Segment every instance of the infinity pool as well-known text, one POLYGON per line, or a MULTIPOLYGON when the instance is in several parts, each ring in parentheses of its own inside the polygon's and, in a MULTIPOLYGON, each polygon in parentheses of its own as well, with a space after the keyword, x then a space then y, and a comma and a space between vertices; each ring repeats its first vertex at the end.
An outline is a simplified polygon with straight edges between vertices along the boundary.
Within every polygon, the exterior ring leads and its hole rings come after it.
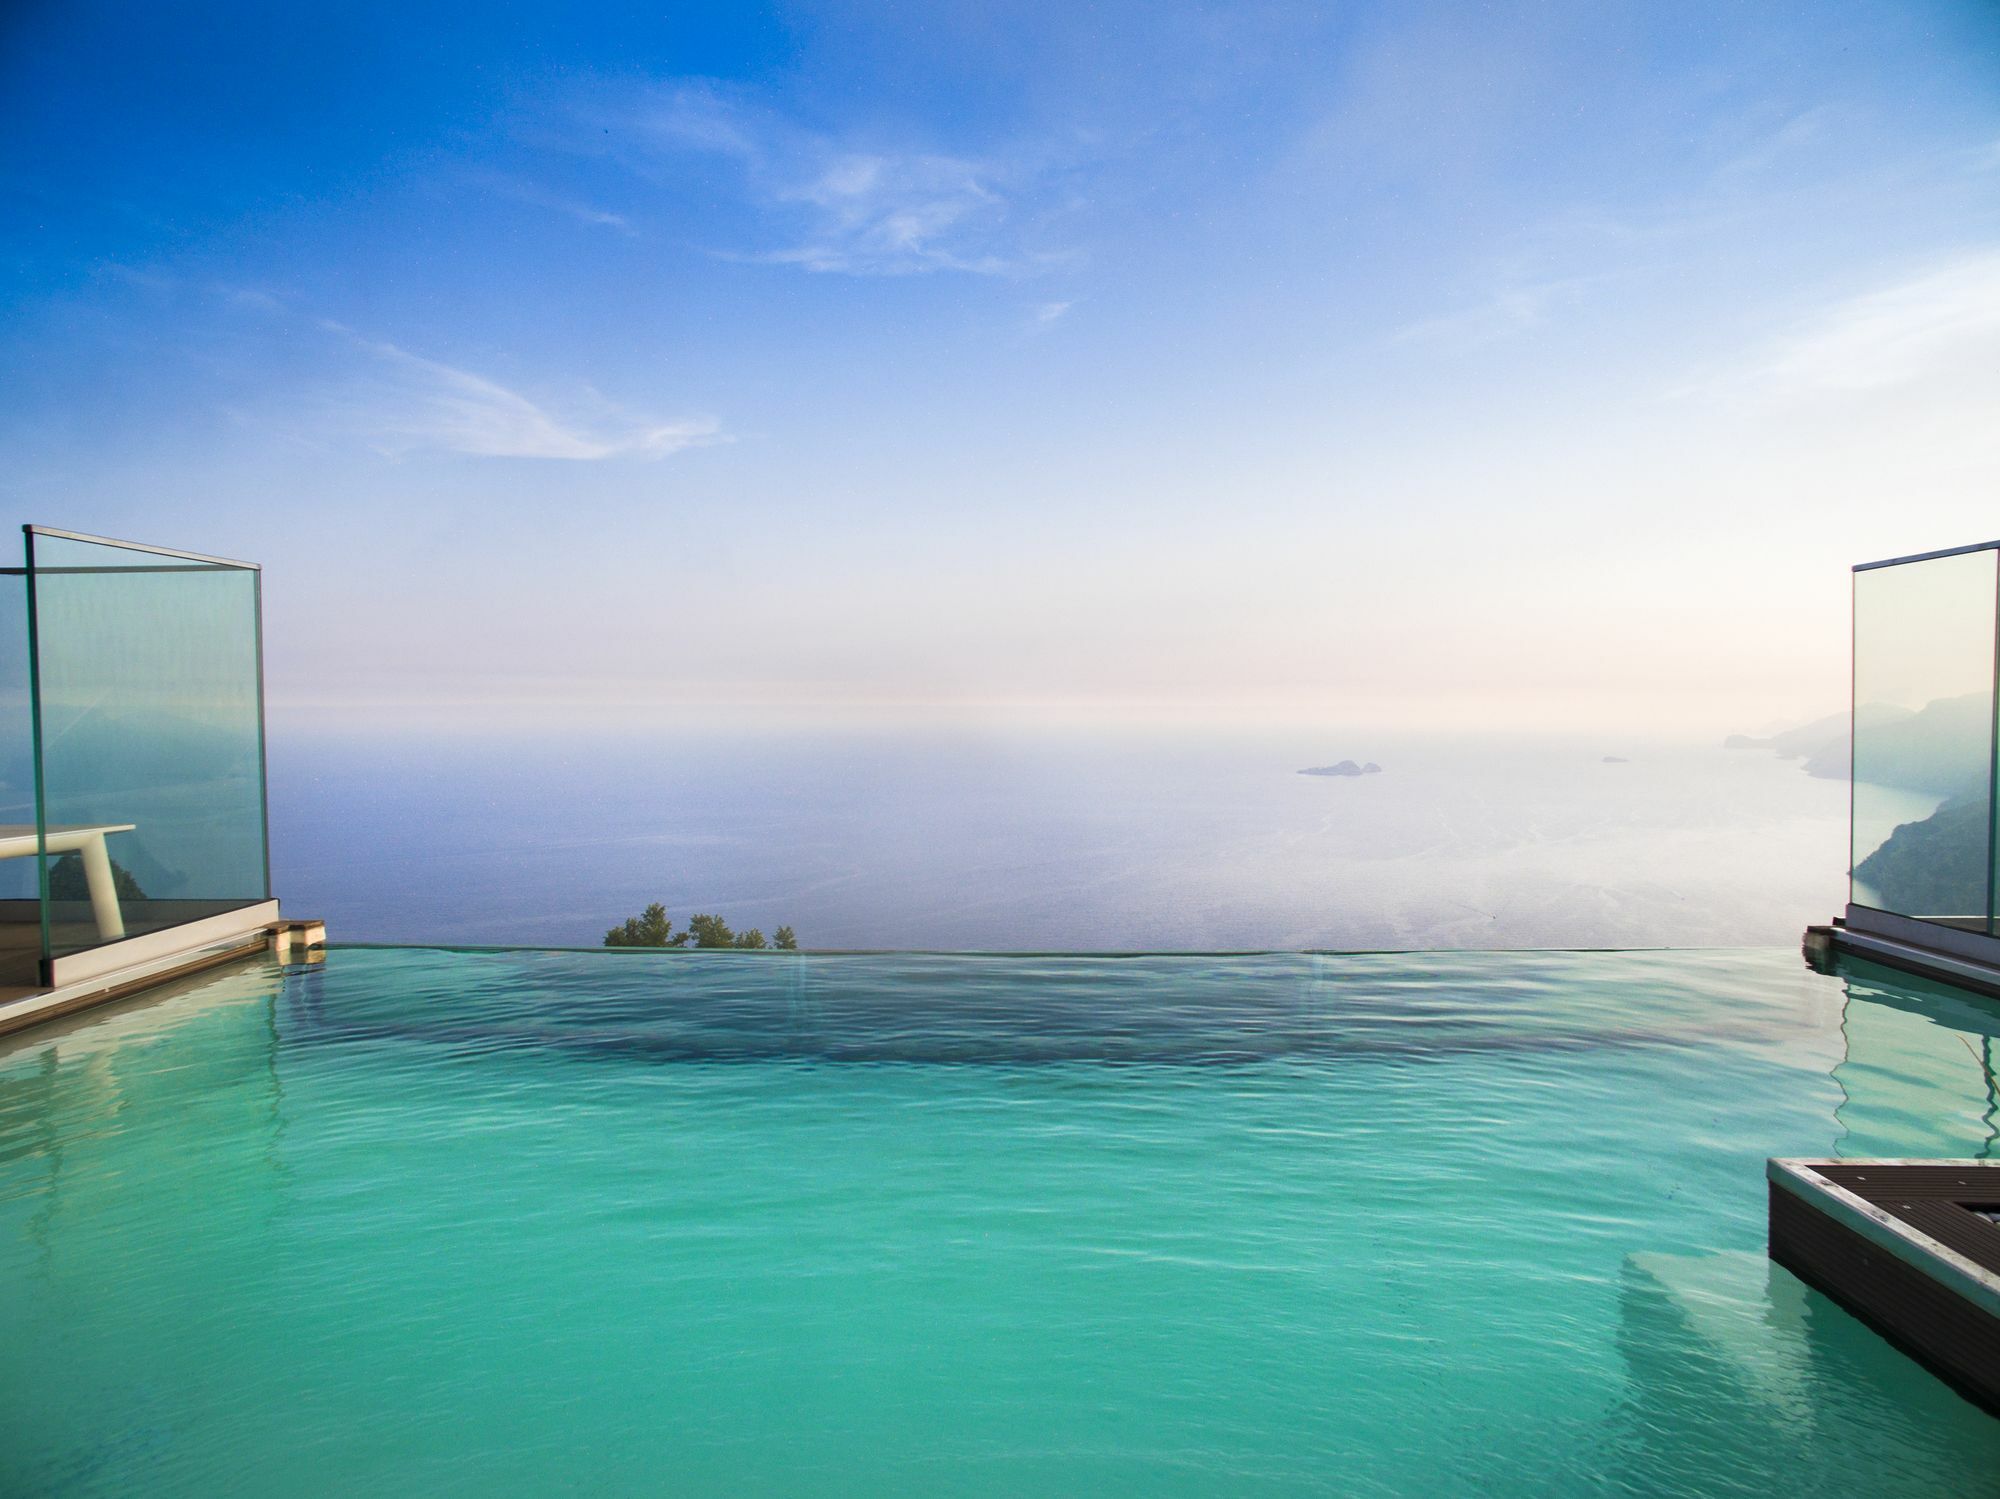
POLYGON ((1990 1492, 2000 1471, 2000 1427, 1764 1258, 1764 1156, 1988 1154, 1996 1136, 1992 1049, 2000 1011, 1879 969, 1818 978, 1787 952, 1111 958, 609 954, 338 949, 313 968, 242 967, 17 1040, 0 1069, 0 1492, 45 1495, 1460 1495, 1941 1496, 1990 1492))

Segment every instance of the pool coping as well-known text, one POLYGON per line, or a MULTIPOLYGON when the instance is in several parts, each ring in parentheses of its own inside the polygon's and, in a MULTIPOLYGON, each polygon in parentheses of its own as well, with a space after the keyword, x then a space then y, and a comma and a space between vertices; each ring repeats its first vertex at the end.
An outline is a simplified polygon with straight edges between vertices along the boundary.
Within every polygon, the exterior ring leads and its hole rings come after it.
POLYGON ((256 955, 271 953, 283 961, 314 961, 321 955, 325 938, 323 922, 281 919, 277 901, 268 901, 198 921, 185 923, 118 944, 127 961, 86 973, 51 987, 25 991, 0 1000, 0 1038, 135 995, 194 973, 256 955))

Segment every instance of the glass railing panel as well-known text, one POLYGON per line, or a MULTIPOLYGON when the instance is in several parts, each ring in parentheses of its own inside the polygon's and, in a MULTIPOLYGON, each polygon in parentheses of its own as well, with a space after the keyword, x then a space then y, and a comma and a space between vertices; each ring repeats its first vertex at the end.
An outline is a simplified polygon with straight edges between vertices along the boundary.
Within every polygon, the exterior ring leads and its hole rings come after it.
POLYGON ((36 684, 40 731, 45 952, 56 957, 251 904, 267 897, 257 573, 251 569, 36 533, 31 539, 36 684))
POLYGON ((1977 931, 1987 930, 1992 859, 1991 782, 1993 765, 1996 592, 2000 554, 1990 550, 1858 571, 1854 581, 1854 711, 1851 899, 1855 904, 1977 931))
POLYGON ((25 573, 19 566, 0 571, 0 988, 37 985, 41 942, 37 864, 34 855, 35 812, 25 573))

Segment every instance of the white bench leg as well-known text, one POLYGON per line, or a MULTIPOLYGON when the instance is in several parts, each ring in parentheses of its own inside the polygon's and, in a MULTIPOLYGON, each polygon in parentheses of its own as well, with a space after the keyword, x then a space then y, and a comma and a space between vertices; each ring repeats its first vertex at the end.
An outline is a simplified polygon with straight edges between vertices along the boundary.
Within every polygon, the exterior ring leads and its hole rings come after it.
POLYGON ((85 874, 94 917, 100 938, 107 941, 121 939, 126 936, 113 873, 104 838, 99 835, 84 840, 79 851, 85 874))

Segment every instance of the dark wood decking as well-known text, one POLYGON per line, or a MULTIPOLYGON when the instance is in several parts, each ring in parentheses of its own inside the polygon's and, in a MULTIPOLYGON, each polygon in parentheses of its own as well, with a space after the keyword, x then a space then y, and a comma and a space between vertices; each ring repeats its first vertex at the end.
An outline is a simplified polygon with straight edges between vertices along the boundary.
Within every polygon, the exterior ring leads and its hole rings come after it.
POLYGON ((1907 1164, 1857 1161, 1788 1163, 1806 1170, 1786 1174, 1774 1168, 1770 1183, 1770 1254, 1775 1261, 1840 1304, 1986 1409, 2000 1416, 2000 1226, 1973 1210, 2000 1207, 2000 1167, 1975 1162, 1907 1164), (1836 1191, 1815 1187, 1814 1175, 1836 1191), (1886 1224, 1868 1208, 1894 1221, 1886 1224))
POLYGON ((1974 1213, 1973 1208, 2000 1209, 2000 1169, 1975 1163, 1932 1165, 1872 1165, 1866 1162, 1826 1163, 1815 1168, 1822 1176, 1907 1223, 1990 1272, 2000 1275, 2000 1226, 1974 1213))

